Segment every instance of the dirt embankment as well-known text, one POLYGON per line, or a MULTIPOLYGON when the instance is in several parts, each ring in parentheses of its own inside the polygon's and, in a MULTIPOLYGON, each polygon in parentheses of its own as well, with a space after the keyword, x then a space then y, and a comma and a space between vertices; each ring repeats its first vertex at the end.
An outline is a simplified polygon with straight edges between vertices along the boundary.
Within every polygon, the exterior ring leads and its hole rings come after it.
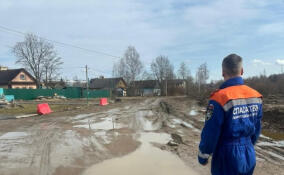
POLYGON ((284 96, 270 96, 265 98, 264 97, 263 114, 263 121, 262 119, 263 125, 263 134, 264 134, 277 140, 284 140, 284 96))

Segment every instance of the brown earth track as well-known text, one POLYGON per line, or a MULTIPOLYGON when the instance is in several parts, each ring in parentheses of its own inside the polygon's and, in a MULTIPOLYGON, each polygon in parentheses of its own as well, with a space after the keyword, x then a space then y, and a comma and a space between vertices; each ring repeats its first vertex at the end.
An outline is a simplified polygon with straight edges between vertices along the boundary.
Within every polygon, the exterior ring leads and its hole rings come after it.
MULTIPOLYGON (((0 140, 0 175, 50 175, 81 174, 90 166, 115 157, 121 157, 135 151, 141 145, 138 140, 140 131, 145 132, 166 133, 170 135, 178 135, 182 141, 176 146, 170 146, 166 144, 153 144, 157 147, 175 154, 181 158, 186 164, 197 172, 202 175, 209 174, 210 170, 210 166, 199 166, 197 159, 198 146, 200 137, 200 131, 203 126, 203 108, 199 107, 194 100, 184 97, 164 98, 122 98, 121 102, 102 107, 94 105, 84 108, 74 110, 57 112, 46 116, 28 118, 13 120, 1 120, 0 125, 0 136, 12 132, 24 132, 28 134, 24 139, 19 138, 22 144, 14 144, 15 140, 0 140), (122 126, 114 129, 108 129, 106 130, 95 128, 107 121, 111 118, 116 123, 122 126), (191 110, 195 110, 198 114, 194 115, 189 114, 191 110), (150 122, 153 128, 148 128, 147 125, 150 122), (79 116, 82 114, 89 114, 85 116, 79 116), (15 166, 19 168, 9 168, 15 166)), ((257 150, 257 154, 259 158, 255 173, 260 175, 267 174, 278 174, 284 170, 283 163, 276 157, 272 154, 278 154, 283 157, 283 147, 267 146, 258 146, 257 150)), ((274 141, 269 139, 261 138, 262 142, 274 143, 274 141)))

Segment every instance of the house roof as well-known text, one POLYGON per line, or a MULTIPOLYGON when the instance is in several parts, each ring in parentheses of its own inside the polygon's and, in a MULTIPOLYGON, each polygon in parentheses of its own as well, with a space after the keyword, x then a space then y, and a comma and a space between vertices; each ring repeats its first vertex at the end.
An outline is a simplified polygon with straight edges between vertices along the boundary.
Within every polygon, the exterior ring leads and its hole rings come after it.
POLYGON ((123 81, 126 84, 122 77, 118 78, 99 78, 91 79, 90 82, 90 88, 94 89, 98 89, 115 88, 119 81, 123 81))
MULTIPOLYGON (((136 88, 145 89, 150 89, 159 88, 158 80, 143 80, 139 81, 134 81, 132 84, 132 86, 135 86, 136 88)), ((172 80, 167 80, 168 87, 169 86, 176 86, 184 83, 185 81, 186 80, 178 79, 174 79, 172 80)), ((167 81, 163 80, 162 83, 164 83, 167 81)))
POLYGON ((132 86, 136 87, 134 88, 147 89, 151 89, 158 88, 158 81, 156 80, 142 80, 140 81, 134 81, 132 84, 132 86))
POLYGON ((45 82, 45 86, 49 87, 50 88, 65 88, 66 86, 66 82, 65 82, 62 80, 58 81, 50 81, 46 83, 45 82))
POLYGON ((6 85, 10 83, 19 73, 23 71, 24 72, 32 79, 35 81, 36 81, 32 75, 28 73, 25 69, 21 68, 22 69, 12 69, 0 71, 0 84, 2 85, 6 85))
POLYGON ((174 79, 170 80, 167 80, 167 83, 173 85, 177 85, 185 83, 186 80, 180 79, 174 79))

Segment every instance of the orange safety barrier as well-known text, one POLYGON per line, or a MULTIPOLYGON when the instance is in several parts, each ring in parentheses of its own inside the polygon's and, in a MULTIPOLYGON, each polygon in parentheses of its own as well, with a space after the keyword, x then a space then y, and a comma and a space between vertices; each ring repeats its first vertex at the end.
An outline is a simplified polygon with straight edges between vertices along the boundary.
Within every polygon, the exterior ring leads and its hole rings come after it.
POLYGON ((39 115, 43 115, 48 114, 52 112, 48 104, 46 103, 42 104, 38 104, 37 107, 37 112, 39 115))
POLYGON ((101 98, 100 101, 100 106, 104 106, 109 104, 108 103, 107 98, 101 98))

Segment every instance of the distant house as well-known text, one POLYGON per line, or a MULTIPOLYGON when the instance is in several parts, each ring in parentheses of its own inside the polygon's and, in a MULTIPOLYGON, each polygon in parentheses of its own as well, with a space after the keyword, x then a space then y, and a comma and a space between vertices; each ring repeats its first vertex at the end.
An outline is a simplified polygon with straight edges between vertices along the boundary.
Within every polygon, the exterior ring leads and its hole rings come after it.
POLYGON ((132 94, 137 96, 160 96, 161 94, 161 90, 160 88, 157 80, 142 80, 140 81, 134 81, 131 85, 132 90, 132 94))
POLYGON ((50 81, 46 83, 45 82, 43 86, 44 88, 59 89, 63 89, 67 87, 67 86, 66 82, 62 79, 59 81, 50 81))
POLYGON ((134 81, 131 85, 131 93, 132 95, 145 96, 161 96, 163 91, 164 93, 167 88, 168 95, 183 95, 185 94, 186 86, 186 81, 181 79, 174 79, 172 80, 162 81, 161 86, 160 88, 160 82, 159 84, 158 80, 148 80, 134 81))
POLYGON ((28 72, 24 69, 23 68, 19 69, 9 69, 6 67, 0 67, 0 88, 10 88, 14 89, 17 88, 36 89, 37 88, 36 83, 36 79, 28 72))
POLYGON ((186 88, 186 80, 180 79, 173 79, 171 80, 167 80, 168 87, 177 88, 186 88))
POLYGON ((79 88, 86 89, 86 81, 74 80, 68 80, 70 81, 66 80, 65 83, 66 87, 74 87, 79 88))
POLYGON ((105 89, 110 90, 115 93, 119 96, 126 96, 126 91, 127 85, 123 78, 107 78, 101 77, 99 78, 95 78, 90 80, 89 88, 92 89, 97 89, 97 90, 101 89, 105 89))
POLYGON ((166 81, 167 85, 167 95, 172 96, 181 95, 185 95, 186 93, 186 80, 180 79, 174 79, 172 80, 168 80, 166 81))

